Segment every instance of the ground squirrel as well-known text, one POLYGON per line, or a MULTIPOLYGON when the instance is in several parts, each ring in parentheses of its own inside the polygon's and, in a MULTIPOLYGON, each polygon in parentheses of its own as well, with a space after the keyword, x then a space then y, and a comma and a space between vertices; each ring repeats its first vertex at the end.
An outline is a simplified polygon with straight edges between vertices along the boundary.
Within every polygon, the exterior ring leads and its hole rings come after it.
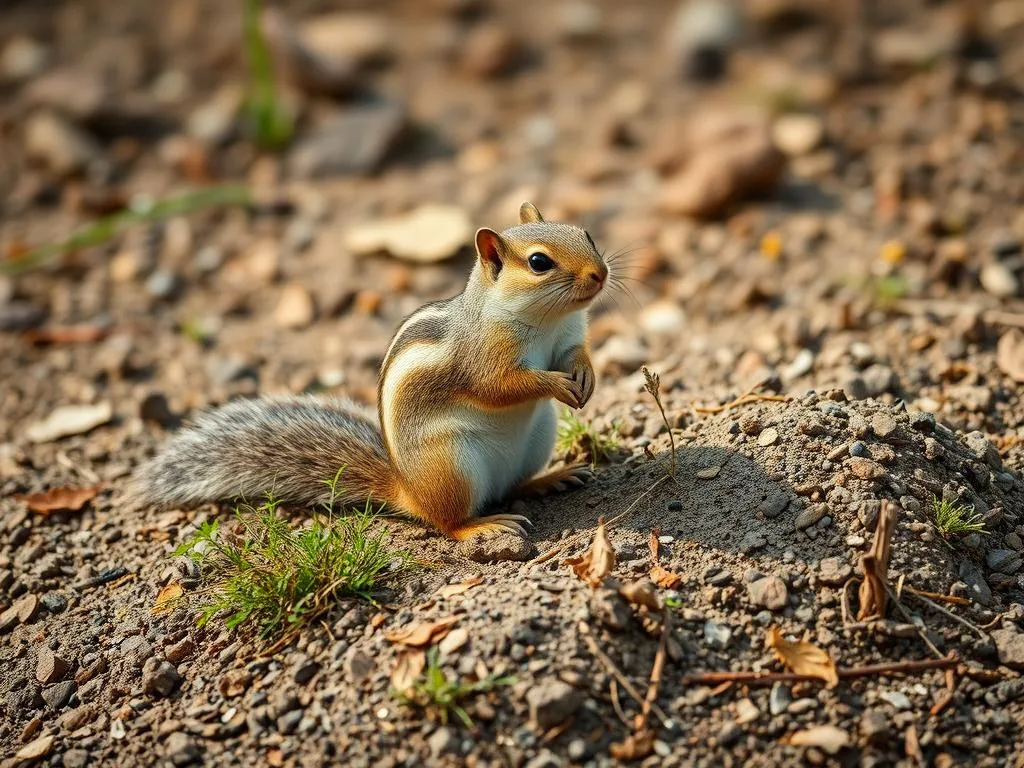
POLYGON ((500 233, 483 227, 475 235, 477 258, 464 291, 455 297, 425 305, 403 321, 391 341, 380 372, 376 415, 348 400, 303 396, 239 400, 205 415, 174 437, 163 452, 139 471, 136 488, 141 500, 167 506, 233 498, 253 498, 269 492, 286 502, 311 505, 326 501, 331 493, 326 484, 342 468, 338 504, 364 503, 369 499, 419 519, 459 540, 490 531, 509 530, 522 534, 526 517, 512 514, 476 515, 511 492, 540 493, 583 484, 591 474, 581 465, 541 473, 554 448, 557 421, 553 399, 579 409, 590 399, 596 381, 587 345, 587 308, 605 286, 609 269, 585 229, 544 220, 534 204, 522 204, 519 224, 500 233))

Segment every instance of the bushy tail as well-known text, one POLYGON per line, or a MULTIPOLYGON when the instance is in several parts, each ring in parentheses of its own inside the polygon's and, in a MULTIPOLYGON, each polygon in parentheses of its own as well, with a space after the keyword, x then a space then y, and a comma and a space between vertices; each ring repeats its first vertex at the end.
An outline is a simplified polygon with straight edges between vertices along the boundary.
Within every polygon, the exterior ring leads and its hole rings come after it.
POLYGON ((342 470, 333 498, 338 503, 364 503, 371 497, 380 499, 389 485, 392 472, 383 439, 373 413, 347 400, 305 396, 293 396, 238 400, 204 415, 173 437, 162 453, 141 468, 135 476, 133 494, 139 501, 164 506, 186 506, 208 501, 242 498, 257 502, 270 493, 283 502, 307 506, 330 502, 332 495, 330 484, 342 470))

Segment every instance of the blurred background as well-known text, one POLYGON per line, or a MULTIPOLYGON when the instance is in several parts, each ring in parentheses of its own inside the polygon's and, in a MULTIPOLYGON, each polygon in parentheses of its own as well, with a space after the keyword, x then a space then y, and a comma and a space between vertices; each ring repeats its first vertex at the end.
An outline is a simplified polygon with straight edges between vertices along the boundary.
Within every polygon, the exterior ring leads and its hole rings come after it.
POLYGON ((676 402, 728 396, 765 379, 777 389, 841 386, 852 396, 905 397, 972 428, 1006 429, 1016 397, 993 373, 1024 381, 1021 287, 1024 231, 1024 2, 930 2, 923 0, 684 0, 422 0, 358 2, 7 0, 0 15, 0 434, 60 403, 112 398, 117 411, 170 425, 179 413, 235 395, 275 391, 345 391, 372 402, 377 366, 398 321, 425 301, 459 291, 471 263, 474 228, 512 226, 522 200, 535 201, 545 216, 586 226, 605 253, 625 252, 623 286, 594 312, 596 360, 609 381, 630 376, 644 363, 656 364, 676 402))

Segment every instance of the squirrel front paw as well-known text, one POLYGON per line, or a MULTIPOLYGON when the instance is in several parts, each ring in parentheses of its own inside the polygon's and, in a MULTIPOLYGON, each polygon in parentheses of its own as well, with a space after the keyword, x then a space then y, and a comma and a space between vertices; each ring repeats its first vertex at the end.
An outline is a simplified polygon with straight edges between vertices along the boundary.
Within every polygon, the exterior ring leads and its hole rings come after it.
POLYGON ((559 372, 549 372, 552 378, 552 396, 564 404, 574 409, 579 409, 586 401, 584 394, 584 383, 576 378, 574 374, 559 372))
POLYGON ((575 364, 571 373, 572 379, 578 383, 580 392, 579 407, 583 407, 590 399, 594 391, 596 383, 596 377, 592 366, 588 360, 579 360, 575 364))

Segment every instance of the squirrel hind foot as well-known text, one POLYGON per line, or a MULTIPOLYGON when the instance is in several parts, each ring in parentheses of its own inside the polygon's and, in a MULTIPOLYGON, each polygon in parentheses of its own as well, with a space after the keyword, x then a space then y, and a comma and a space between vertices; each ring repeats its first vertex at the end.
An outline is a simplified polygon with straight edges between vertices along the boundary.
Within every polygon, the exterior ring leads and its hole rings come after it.
POLYGON ((492 533, 514 533, 524 538, 528 537, 525 526, 532 525, 531 521, 525 516, 514 514, 496 514, 476 518, 469 520, 460 526, 447 532, 451 537, 459 541, 463 541, 475 537, 492 533))
POLYGON ((515 491, 515 495, 520 497, 539 496, 545 496, 579 488, 594 479, 595 475, 588 465, 577 464, 555 469, 537 476, 521 484, 515 491))

